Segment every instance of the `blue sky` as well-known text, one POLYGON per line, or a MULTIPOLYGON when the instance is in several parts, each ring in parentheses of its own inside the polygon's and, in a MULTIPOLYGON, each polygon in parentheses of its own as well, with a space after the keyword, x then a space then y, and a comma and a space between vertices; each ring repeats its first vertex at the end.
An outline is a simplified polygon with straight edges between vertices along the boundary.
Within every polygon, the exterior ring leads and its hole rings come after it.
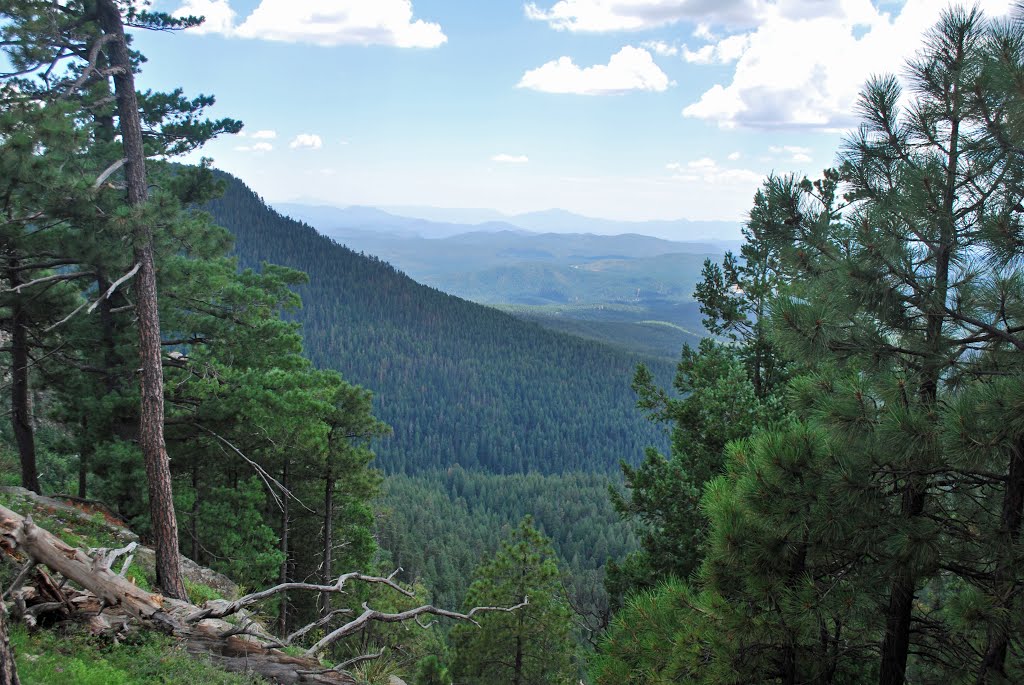
MULTIPOLYGON (((620 219, 742 219, 762 178, 771 171, 814 174, 832 162, 845 130, 856 123, 849 113, 861 83, 872 73, 898 71, 947 2, 936 0, 480 0, 156 0, 155 9, 208 16, 206 27, 177 34, 136 34, 137 44, 150 60, 140 79, 140 87, 184 87, 187 93, 213 93, 219 100, 212 114, 244 120, 245 134, 213 141, 203 152, 271 201, 301 200, 340 205, 475 207, 514 213, 558 207, 590 216, 620 219)), ((989 16, 1007 12, 1012 0, 982 0, 989 16)))

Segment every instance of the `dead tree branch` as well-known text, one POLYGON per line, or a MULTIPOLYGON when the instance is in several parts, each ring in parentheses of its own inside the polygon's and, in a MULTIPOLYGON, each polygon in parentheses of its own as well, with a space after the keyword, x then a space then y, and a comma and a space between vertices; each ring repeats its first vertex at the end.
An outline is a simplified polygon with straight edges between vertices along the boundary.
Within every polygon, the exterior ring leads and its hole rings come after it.
POLYGON ((470 622, 476 625, 480 625, 472 618, 476 613, 493 612, 513 612, 527 605, 529 600, 525 597, 523 602, 511 607, 475 607, 465 614, 437 608, 431 605, 427 605, 401 612, 389 614, 380 612, 369 607, 364 602, 363 607, 364 611, 359 617, 330 633, 306 651, 305 656, 312 658, 335 642, 361 630, 370 622, 401 622, 411 620, 423 615, 427 614, 470 622))
POLYGON ((109 299, 119 286, 133 277, 139 270, 141 266, 141 263, 136 263, 131 270, 112 283, 105 293, 93 303, 89 307, 87 313, 92 313, 102 300, 109 299))
POLYGON ((121 158, 110 165, 98 176, 93 185, 93 190, 98 190, 107 179, 127 163, 127 158, 121 158))
POLYGON ((369 583, 384 584, 409 597, 414 597, 413 593, 399 586, 393 579, 400 569, 386 577, 370 576, 355 572, 344 574, 338 578, 336 582, 330 585, 323 585, 299 582, 283 583, 261 591, 247 595, 232 602, 208 602, 206 608, 187 617, 187 622, 194 623, 209 618, 222 618, 237 613, 247 607, 280 593, 295 590, 301 590, 319 593, 344 593, 344 586, 348 581, 353 580, 369 583))
MULTIPOLYGON (((123 622, 132 618, 181 638, 190 652, 206 654, 217 664, 230 670, 254 672, 271 681, 316 685, 353 685, 354 680, 341 669, 359 662, 350 662, 325 671, 315 656, 330 645, 365 628, 371 622, 397 623, 429 615, 477 623, 473 616, 485 612, 513 612, 527 605, 527 600, 513 607, 476 607, 464 614, 427 605, 395 613, 378 612, 364 603, 362 614, 329 634, 300 657, 291 656, 277 649, 282 644, 247 617, 238 628, 220 619, 286 590, 304 590, 316 593, 343 592, 348 580, 382 584, 412 598, 413 593, 399 586, 392 576, 383 577, 354 573, 343 574, 332 586, 288 582, 231 602, 211 601, 204 608, 143 590, 109 568, 118 557, 133 552, 131 545, 94 556, 70 545, 16 513, 0 505, 0 547, 7 553, 27 557, 30 564, 44 566, 84 588, 84 592, 55 584, 38 568, 37 591, 27 586, 14 594, 20 614, 34 621, 39 615, 56 612, 89 620, 116 615, 123 622)), ((349 610, 337 610, 289 636, 284 644, 303 636, 349 610)))

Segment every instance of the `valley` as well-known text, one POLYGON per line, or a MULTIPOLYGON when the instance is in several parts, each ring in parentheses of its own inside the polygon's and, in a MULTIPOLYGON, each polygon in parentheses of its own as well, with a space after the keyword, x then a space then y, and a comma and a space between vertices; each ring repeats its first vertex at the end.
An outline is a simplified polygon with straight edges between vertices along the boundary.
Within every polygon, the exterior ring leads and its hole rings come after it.
MULTIPOLYGON (((719 261, 726 250, 735 250, 739 242, 712 237, 738 235, 738 226, 723 222, 674 222, 620 223, 589 219, 563 212, 513 217, 476 224, 432 221, 363 207, 340 208, 280 202, 279 209, 349 248, 387 261, 418 282, 474 302, 490 305, 548 328, 605 343, 640 354, 674 362, 684 344, 695 345, 702 335, 701 314, 692 294, 705 260, 719 261), (615 229, 653 232, 675 230, 678 235, 695 237, 689 240, 669 240, 636 233, 600 234, 587 231, 615 229), (542 232, 524 227, 556 228, 563 232, 542 232), (576 226, 576 232, 564 232, 568 226, 576 226)), ((470 209, 460 214, 471 218, 470 209)))

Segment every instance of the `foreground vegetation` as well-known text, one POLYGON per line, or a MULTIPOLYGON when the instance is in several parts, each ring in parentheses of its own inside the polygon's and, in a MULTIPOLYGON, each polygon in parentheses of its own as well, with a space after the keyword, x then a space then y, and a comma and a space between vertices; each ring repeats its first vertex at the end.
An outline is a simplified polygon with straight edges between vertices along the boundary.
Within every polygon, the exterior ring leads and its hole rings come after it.
POLYGON ((255 685, 266 681, 252 676, 230 674, 190 655, 172 638, 152 633, 137 634, 122 642, 112 642, 108 639, 94 637, 74 628, 61 631, 38 630, 31 633, 20 624, 12 630, 12 645, 17 656, 18 670, 23 683, 35 685, 63 685, 67 683, 78 685, 134 685, 171 684, 200 682, 211 685, 255 685))
POLYGON ((906 94, 894 77, 876 76, 864 88, 858 108, 862 124, 846 141, 837 168, 814 180, 770 177, 754 200, 741 256, 706 266, 698 291, 709 331, 733 340, 728 347, 707 341, 684 353, 676 383, 680 398, 665 393, 643 368, 634 377, 643 409, 674 432, 670 455, 651 452, 639 469, 626 468, 628 492, 616 499, 620 512, 642 524, 642 549, 609 574, 609 587, 625 598, 592 665, 592 679, 599 684, 644 683, 1015 683, 1024 679, 1022 588, 1024 584, 1024 365, 1024 220, 1024 10, 1011 22, 989 22, 976 9, 945 12, 908 70, 906 94))

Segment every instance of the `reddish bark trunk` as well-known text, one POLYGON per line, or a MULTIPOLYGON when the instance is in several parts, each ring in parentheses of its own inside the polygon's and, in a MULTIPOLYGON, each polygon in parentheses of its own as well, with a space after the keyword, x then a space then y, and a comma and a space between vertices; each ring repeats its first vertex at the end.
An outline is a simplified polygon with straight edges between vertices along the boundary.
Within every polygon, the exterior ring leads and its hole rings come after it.
MULTIPOLYGON (((26 327, 28 322, 21 300, 21 294, 16 292, 12 295, 11 314, 11 414, 12 426, 20 458, 22 486, 37 493, 41 493, 37 467, 33 428, 31 422, 29 395, 29 366, 28 341, 26 327)), ((10 269, 9 274, 10 288, 15 288, 23 282, 17 258, 10 258, 9 263, 10 269)))
MULTIPOLYGON (((1024 441, 1020 441, 1012 448, 1001 513, 1000 550, 1010 551, 1019 539, 1024 515, 1024 441)), ((1011 634, 1005 624, 996 624, 989 629, 988 644, 978 680, 979 684, 1005 681, 1007 676, 1005 666, 1011 634)), ((1006 608, 1014 589, 1014 568, 1011 562, 1004 557, 998 561, 993 574, 994 588, 997 604, 1006 608)))
MULTIPOLYGON (((152 229, 144 222, 139 220, 133 230, 134 258, 140 268, 133 281, 139 332, 139 347, 141 374, 141 401, 139 441, 143 453, 147 477, 156 561, 157 581, 165 595, 178 599, 187 599, 182 577, 177 524, 172 495, 172 481, 163 430, 164 412, 162 355, 152 229)), ((105 34, 115 36, 109 45, 108 56, 112 66, 120 68, 114 77, 122 142, 126 161, 125 168, 128 202, 131 207, 139 207, 146 202, 148 194, 142 133, 132 68, 119 9, 113 0, 97 0, 97 11, 100 24, 105 34)))

